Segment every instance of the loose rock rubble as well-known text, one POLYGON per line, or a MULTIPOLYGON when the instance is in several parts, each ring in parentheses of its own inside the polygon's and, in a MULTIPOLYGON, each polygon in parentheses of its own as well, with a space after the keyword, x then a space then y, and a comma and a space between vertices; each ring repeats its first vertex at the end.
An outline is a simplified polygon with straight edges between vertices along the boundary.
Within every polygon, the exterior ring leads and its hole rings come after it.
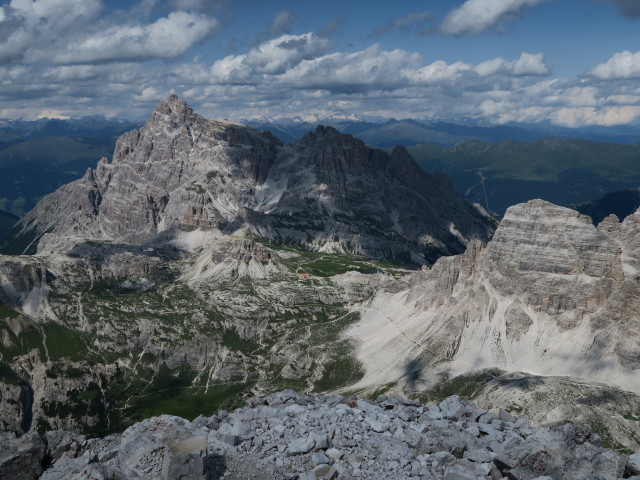
POLYGON ((435 479, 458 480, 488 479, 492 480, 605 479, 629 478, 640 480, 640 454, 625 456, 601 447, 599 437, 586 426, 563 424, 547 428, 533 428, 526 419, 517 419, 505 410, 490 413, 452 395, 438 404, 424 405, 410 400, 380 396, 375 402, 340 396, 302 395, 289 390, 258 399, 232 413, 221 411, 211 417, 198 417, 193 422, 167 415, 147 419, 127 429, 123 434, 88 440, 81 436, 62 432, 50 432, 43 438, 33 435, 11 440, 5 433, 0 450, 0 479, 96 480, 147 479, 288 479, 435 479), (50 464, 43 474, 28 461, 35 463, 34 452, 42 452, 43 441, 47 445, 38 465, 50 464), (22 471, 16 472, 15 465, 21 465, 22 471))

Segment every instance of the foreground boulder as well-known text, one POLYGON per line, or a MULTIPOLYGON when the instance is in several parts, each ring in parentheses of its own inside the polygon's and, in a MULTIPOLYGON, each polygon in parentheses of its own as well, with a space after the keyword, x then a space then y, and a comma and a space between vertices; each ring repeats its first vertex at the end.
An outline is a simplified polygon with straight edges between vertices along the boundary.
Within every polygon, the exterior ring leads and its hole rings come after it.
POLYGON ((300 395, 292 391, 284 391, 254 401, 232 413, 221 411, 211 417, 199 417, 192 422, 168 415, 151 418, 130 427, 123 434, 83 441, 78 449, 78 437, 56 434, 55 452, 65 451, 60 455, 47 452, 53 464, 39 477, 45 449, 43 439, 32 433, 18 439, 3 435, 0 479, 167 479, 323 479, 356 478, 375 479, 442 478, 460 480, 509 478, 513 480, 546 479, 602 479, 635 478, 638 470, 637 454, 629 457, 601 447, 599 437, 586 426, 563 424, 548 428, 533 428, 526 419, 517 419, 504 410, 489 412, 453 396, 437 404, 425 405, 406 399, 381 396, 374 402, 352 397, 310 395, 300 395), (69 439, 69 449, 59 444, 65 438, 69 439))
POLYGON ((5 480, 31 480, 39 477, 43 469, 43 462, 45 454, 45 445, 43 439, 35 433, 29 433, 17 439, 14 434, 9 432, 0 434, 0 479, 5 480))

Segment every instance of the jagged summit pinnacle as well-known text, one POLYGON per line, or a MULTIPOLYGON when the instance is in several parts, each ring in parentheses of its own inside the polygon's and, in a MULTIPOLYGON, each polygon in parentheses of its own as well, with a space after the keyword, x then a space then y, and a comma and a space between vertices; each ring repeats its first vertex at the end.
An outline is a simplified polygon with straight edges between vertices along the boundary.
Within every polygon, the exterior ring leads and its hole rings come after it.
POLYGON ((170 123, 181 123, 194 120, 199 117, 187 103, 176 95, 172 94, 167 99, 160 102, 148 119, 146 123, 153 123, 170 121, 170 123))

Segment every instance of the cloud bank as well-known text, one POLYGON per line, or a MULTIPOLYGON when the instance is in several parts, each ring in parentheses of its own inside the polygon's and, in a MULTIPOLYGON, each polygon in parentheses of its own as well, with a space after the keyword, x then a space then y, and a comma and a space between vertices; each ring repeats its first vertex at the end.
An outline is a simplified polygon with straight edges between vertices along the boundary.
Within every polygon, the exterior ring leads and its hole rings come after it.
MULTIPOLYGON (((313 118, 360 115, 452 121, 475 120, 489 123, 550 122, 570 126, 640 123, 640 52, 623 51, 586 71, 579 79, 555 78, 542 52, 522 51, 508 58, 488 56, 478 61, 427 60, 418 52, 400 48, 387 49, 378 43, 344 47, 327 36, 346 21, 340 17, 319 32, 293 34, 294 14, 288 11, 276 12, 262 32, 263 38, 240 53, 213 60, 187 56, 192 48, 218 32, 222 23, 209 12, 225 3, 196 0, 142 0, 129 10, 105 15, 105 4, 98 0, 14 0, 0 8, 0 118, 37 118, 50 111, 62 116, 101 114, 131 118, 145 116, 164 96, 176 92, 209 117, 240 119, 266 116, 313 118)), ((448 14, 441 26, 454 35, 473 34, 498 27, 503 21, 545 0, 468 0, 448 14)), ((373 33, 378 36, 405 31, 416 32, 433 19, 427 11, 394 18, 373 33)))

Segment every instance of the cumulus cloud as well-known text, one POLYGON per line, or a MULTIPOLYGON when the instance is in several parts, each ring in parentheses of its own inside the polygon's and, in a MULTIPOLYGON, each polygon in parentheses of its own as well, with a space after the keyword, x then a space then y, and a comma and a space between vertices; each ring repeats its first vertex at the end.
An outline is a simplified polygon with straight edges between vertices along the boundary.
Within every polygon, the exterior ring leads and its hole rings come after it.
POLYGON ((34 56, 40 56, 36 53, 43 50, 49 52, 52 44, 58 43, 61 37, 68 37, 75 34, 78 25, 83 26, 89 21, 94 20, 101 11, 102 6, 99 0, 88 0, 80 2, 73 0, 12 0, 10 4, 0 8, 0 62, 27 60, 34 56))
POLYGON ((422 27, 433 17, 433 13, 429 11, 423 11, 397 17, 390 20, 383 26, 378 28, 372 32, 371 37, 381 37, 395 31, 401 31, 408 32, 413 28, 418 27, 418 28, 422 27))
MULTIPOLYGON (((27 60, 0 63, 0 117, 19 117, 34 118, 46 112, 72 116, 98 113, 114 116, 145 117, 160 99, 173 92, 182 96, 200 112, 212 118, 297 117, 310 119, 331 116, 348 117, 353 114, 402 118, 426 118, 450 121, 472 118, 491 123, 531 122, 549 121, 568 126, 591 125, 612 125, 639 121, 640 89, 633 78, 624 77, 612 83, 591 74, 578 79, 552 78, 542 53, 523 52, 512 58, 495 57, 479 62, 447 61, 426 61, 419 53, 401 49, 385 49, 379 43, 349 52, 341 51, 328 39, 316 33, 284 34, 249 48, 244 53, 209 62, 200 57, 186 61, 140 62, 139 58, 157 58, 163 21, 187 22, 203 13, 182 11, 147 23, 138 21, 119 26, 102 22, 101 29, 90 30, 96 44, 86 44, 89 21, 65 38, 85 61, 79 64, 64 57, 70 53, 62 43, 57 51, 49 49, 49 60, 34 61, 28 46, 21 56, 27 60), (133 38, 141 38, 135 46, 124 44, 133 38), (121 50, 117 60, 114 52, 117 48, 121 50)), ((173 56, 197 37, 197 31, 172 49, 173 56)), ((26 22, 20 21, 17 28, 25 29, 26 22)))
POLYGON ((68 64, 131 60, 144 60, 154 58, 173 58, 183 53, 195 43, 214 33, 219 26, 218 21, 202 14, 181 12, 172 12, 166 17, 161 18, 150 24, 140 25, 113 26, 75 43, 70 43, 66 49, 54 56, 54 62, 68 64))
MULTIPOLYGON (((348 117, 354 113, 366 115, 422 118, 426 117, 450 120, 461 117, 473 117, 501 123, 508 121, 503 115, 509 113, 513 121, 540 98, 556 93, 556 89, 549 87, 532 89, 548 71, 542 54, 523 53, 515 59, 496 58, 480 63, 435 61, 426 63, 420 54, 400 49, 385 50, 378 43, 354 52, 331 52, 329 43, 320 43, 322 48, 312 49, 313 54, 305 56, 299 49, 323 40, 313 34, 298 36, 287 35, 260 45, 245 55, 230 56, 213 64, 208 70, 204 65, 183 67, 175 71, 176 80, 186 86, 184 94, 202 105, 205 114, 237 119, 268 116, 281 117, 319 118, 326 116, 348 117), (280 45, 284 41, 290 44, 291 50, 281 51, 280 45), (494 104, 493 110, 485 103, 488 99, 494 104), (249 61, 254 55, 258 61, 249 61)), ((558 110, 558 106, 549 106, 547 111, 558 110)))
POLYGON ((467 0, 464 4, 450 11, 446 16, 440 26, 440 32, 447 35, 470 35, 479 34, 485 31, 495 28, 500 28, 503 21, 522 14, 525 9, 545 2, 549 0, 467 0))
MULTIPOLYGON (((219 26, 218 20, 201 13, 173 12, 150 23, 139 23, 134 20, 124 23, 97 18, 102 11, 102 3, 98 0, 12 0, 10 4, 0 8, 0 62, 24 62, 87 63, 111 61, 140 60, 155 58, 173 58, 183 53, 195 43, 214 33, 219 26)), ((136 10, 152 8, 155 3, 146 1, 132 7, 136 10)))
POLYGON ((286 35, 265 42, 251 49, 248 54, 229 56, 214 63, 211 68, 211 80, 221 85, 230 84, 281 85, 302 89, 321 89, 333 92, 352 93, 436 84, 449 84, 448 89, 463 80, 476 88, 484 88, 483 84, 494 85, 498 76, 517 77, 548 75, 549 71, 545 64, 543 54, 522 53, 520 57, 511 61, 502 58, 498 58, 475 65, 470 63, 438 61, 425 65, 420 54, 398 49, 388 51, 375 44, 365 49, 350 53, 327 53, 332 43, 312 33, 301 35, 286 35))
POLYGON ((615 4, 623 14, 629 17, 634 18, 640 18, 640 2, 637 0, 603 0, 609 3, 615 4))
POLYGON ((313 33, 309 33, 301 35, 284 35, 275 39, 266 41, 252 48, 247 54, 230 56, 215 62, 210 69, 214 81, 225 83, 238 83, 247 82, 254 83, 262 79, 264 75, 276 75, 281 74, 299 64, 300 62, 318 57, 328 51, 330 44, 329 40, 320 37, 313 33))
POLYGON ((508 61, 504 58, 500 57, 483 62, 473 68, 479 75, 484 77, 501 73, 508 73, 519 76, 541 76, 548 75, 550 72, 544 61, 544 57, 543 53, 533 54, 524 51, 517 60, 512 61, 508 61))
POLYGON ((588 72, 594 77, 601 80, 614 80, 640 78, 640 51, 633 53, 629 51, 625 51, 614 54, 607 62, 598 65, 588 72))

